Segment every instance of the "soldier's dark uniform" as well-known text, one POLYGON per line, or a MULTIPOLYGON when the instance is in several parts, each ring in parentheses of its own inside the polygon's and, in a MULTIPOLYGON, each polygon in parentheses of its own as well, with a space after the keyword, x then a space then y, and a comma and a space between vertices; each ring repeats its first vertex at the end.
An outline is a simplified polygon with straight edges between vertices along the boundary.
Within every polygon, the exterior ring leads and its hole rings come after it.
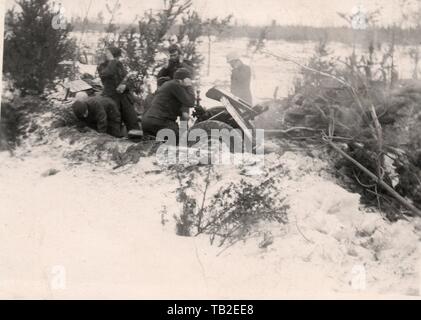
POLYGON ((101 133, 107 133, 115 137, 122 137, 121 126, 121 115, 117 106, 113 100, 107 97, 97 96, 88 99, 84 101, 76 101, 72 106, 73 111, 78 119, 85 122, 91 128, 101 133), (87 110, 87 118, 85 116, 87 110))
POLYGON ((159 131, 163 129, 172 129, 178 137, 179 126, 176 122, 177 118, 184 112, 189 112, 189 108, 194 107, 195 101, 195 95, 193 87, 185 87, 176 80, 170 80, 162 85, 157 91, 150 107, 145 113, 142 119, 142 127, 145 134, 156 136, 159 131))
POLYGON ((126 90, 122 93, 117 92, 117 88, 122 82, 128 73, 121 62, 117 60, 111 60, 103 63, 98 66, 98 73, 104 86, 103 91, 103 95, 112 99, 115 101, 120 110, 123 123, 125 124, 128 131, 133 130, 141 130, 138 121, 137 114, 134 108, 134 104, 135 100, 130 91, 130 84, 128 84, 126 90))

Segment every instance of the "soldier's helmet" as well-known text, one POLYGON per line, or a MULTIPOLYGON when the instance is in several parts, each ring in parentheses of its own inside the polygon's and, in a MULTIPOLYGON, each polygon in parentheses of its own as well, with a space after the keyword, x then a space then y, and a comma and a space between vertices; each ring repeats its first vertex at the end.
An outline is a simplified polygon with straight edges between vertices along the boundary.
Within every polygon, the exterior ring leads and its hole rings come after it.
POLYGON ((181 68, 177 70, 174 75, 174 79, 180 80, 184 80, 184 79, 188 78, 192 79, 192 75, 190 71, 186 68, 181 68))
POLYGON ((73 103, 72 108, 75 115, 79 120, 81 120, 85 119, 85 115, 88 110, 88 106, 86 102, 87 101, 78 100, 73 103))
POLYGON ((238 52, 234 51, 233 51, 229 53, 226 57, 228 63, 229 63, 236 60, 240 60, 241 57, 240 56, 238 52))

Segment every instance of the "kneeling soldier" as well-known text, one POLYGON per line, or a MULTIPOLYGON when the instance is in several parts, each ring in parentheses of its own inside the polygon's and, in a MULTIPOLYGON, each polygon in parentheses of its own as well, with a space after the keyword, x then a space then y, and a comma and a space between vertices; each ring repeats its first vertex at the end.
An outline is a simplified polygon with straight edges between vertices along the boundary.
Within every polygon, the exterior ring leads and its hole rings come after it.
POLYGON ((113 100, 109 98, 101 96, 98 96, 83 100, 76 101, 72 106, 73 111, 77 118, 85 123, 93 129, 101 133, 107 133, 118 138, 122 137, 121 122, 122 121, 120 112, 117 106, 113 100))
POLYGON ((179 127, 176 121, 179 116, 181 121, 189 121, 189 109, 194 107, 195 101, 195 96, 194 89, 192 85, 191 74, 189 70, 182 68, 175 71, 174 79, 166 82, 158 89, 153 99, 150 107, 143 116, 142 121, 142 127, 145 134, 156 136, 159 131, 163 129, 172 129, 178 138, 179 132, 179 127))

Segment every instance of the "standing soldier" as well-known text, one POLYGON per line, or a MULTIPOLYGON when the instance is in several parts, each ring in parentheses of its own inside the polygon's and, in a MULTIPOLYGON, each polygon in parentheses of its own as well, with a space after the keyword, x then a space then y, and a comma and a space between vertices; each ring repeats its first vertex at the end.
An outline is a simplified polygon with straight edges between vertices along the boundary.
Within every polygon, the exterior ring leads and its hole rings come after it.
POLYGON ((182 51, 180 47, 176 44, 172 44, 168 49, 170 57, 168 63, 168 65, 161 69, 158 74, 157 78, 169 77, 170 79, 174 79, 174 75, 177 70, 181 68, 184 68, 190 71, 191 74, 193 74, 193 67, 191 64, 184 60, 182 60, 182 51))
POLYGON ((106 50, 106 61, 102 63, 98 66, 98 73, 104 86, 103 95, 112 99, 115 101, 121 113, 122 120, 128 131, 135 130, 141 130, 138 121, 137 114, 134 108, 134 104, 135 100, 130 91, 129 84, 129 79, 131 74, 127 73, 122 63, 118 59, 122 54, 121 49, 115 47, 111 47, 106 50))
POLYGON ((227 62, 231 65, 232 69, 231 80, 231 93, 236 96, 243 100, 252 106, 252 96, 250 87, 251 85, 251 71, 250 67, 246 65, 241 61, 240 57, 235 51, 227 55, 227 62))

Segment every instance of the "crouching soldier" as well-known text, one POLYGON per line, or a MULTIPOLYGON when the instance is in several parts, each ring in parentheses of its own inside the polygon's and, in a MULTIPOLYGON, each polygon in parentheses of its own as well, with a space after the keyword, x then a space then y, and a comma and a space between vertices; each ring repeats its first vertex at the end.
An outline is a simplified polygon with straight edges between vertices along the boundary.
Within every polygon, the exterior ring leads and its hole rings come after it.
POLYGON ((189 113, 189 109, 194 107, 195 101, 195 94, 191 78, 192 76, 190 71, 184 68, 181 68, 176 71, 174 75, 174 79, 166 82, 158 89, 153 99, 150 107, 143 116, 142 121, 142 126, 144 134, 149 135, 156 136, 159 131, 163 129, 169 129, 173 130, 178 139, 179 133, 179 127, 176 121, 179 116, 181 121, 188 121, 190 117, 189 113))
POLYGON ((77 100, 72 106, 73 111, 77 118, 85 123, 93 129, 101 133, 106 133, 119 138, 123 136, 121 129, 121 123, 122 121, 120 112, 114 101, 110 98, 98 96, 83 100, 77 100))

